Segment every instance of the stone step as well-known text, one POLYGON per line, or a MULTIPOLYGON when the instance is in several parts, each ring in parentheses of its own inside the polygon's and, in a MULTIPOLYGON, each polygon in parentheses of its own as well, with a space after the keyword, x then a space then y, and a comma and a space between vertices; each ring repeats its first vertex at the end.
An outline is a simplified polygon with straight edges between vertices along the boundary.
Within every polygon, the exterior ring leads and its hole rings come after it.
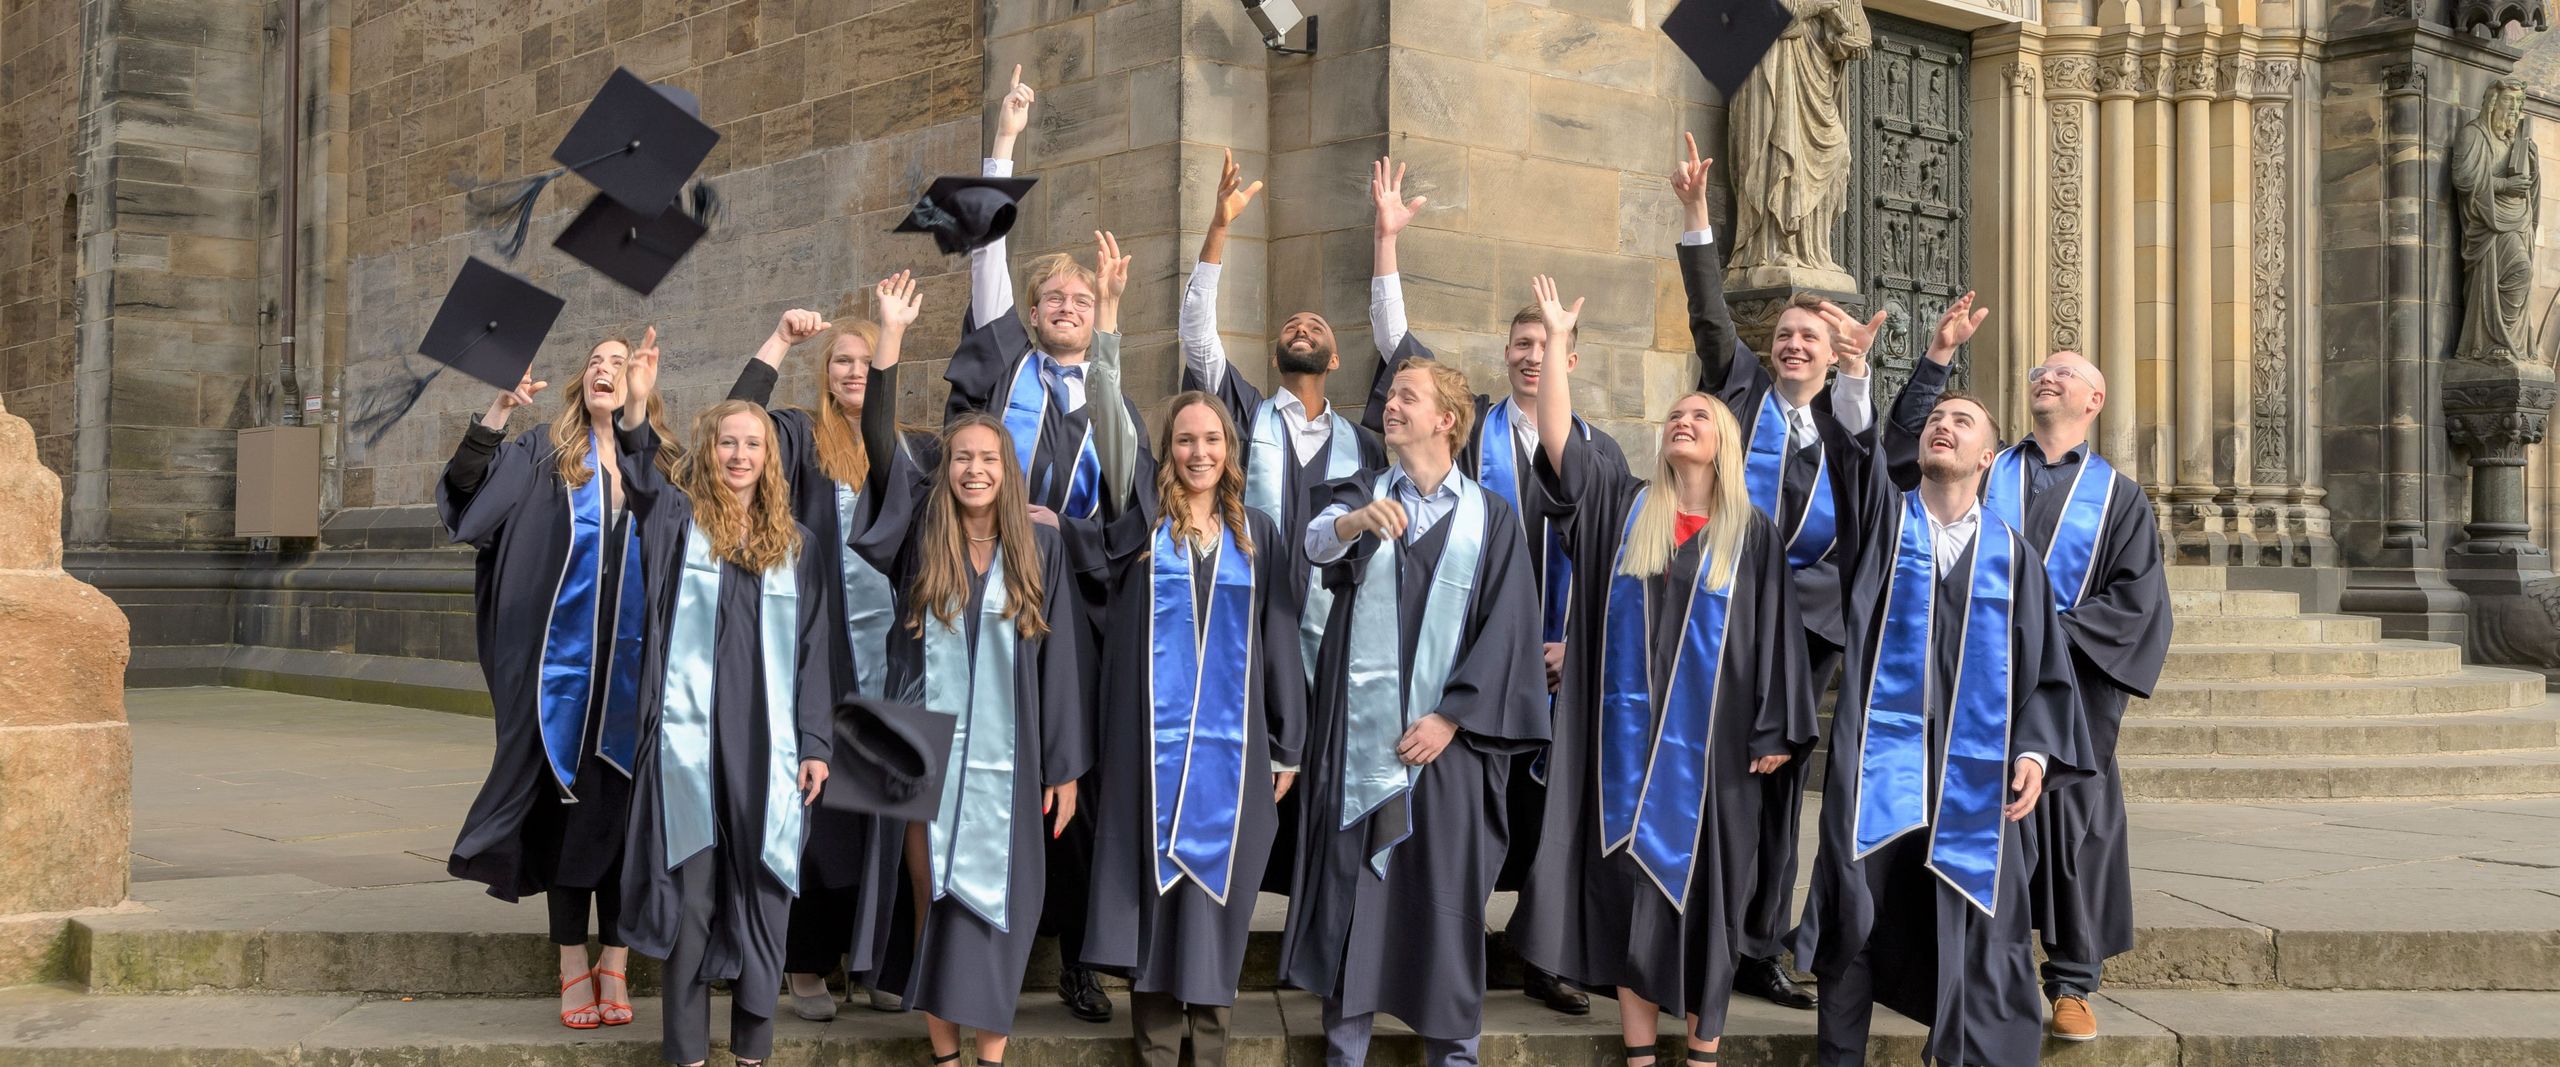
POLYGON ((2267 617, 2288 617, 2299 613, 2299 597, 2292 593, 2256 590, 2177 590, 2173 588, 2170 595, 2172 612, 2181 619, 2200 616, 2233 615, 2267 617))
POLYGON ((2426 715, 2531 708, 2545 701, 2546 682, 2538 673, 2467 665, 2456 672, 2435 677, 2377 680, 2270 681, 2163 681, 2149 700, 2136 702, 2128 710, 2129 719, 2207 716, 2234 717, 2304 716, 2313 717, 2426 715))
POLYGON ((2118 756, 2368 756, 2539 749, 2560 747, 2560 709, 2547 704, 2533 709, 2434 716, 2331 718, 2293 717, 2237 718, 2128 718, 2117 747, 2118 756))
POLYGON ((2448 675, 2463 668, 2462 651, 2458 645, 2420 641, 2396 640, 2317 646, 2202 645, 2176 644, 2170 649, 2161 675, 2164 681, 2275 681, 2344 678, 2418 678, 2448 675))
POLYGON ((2167 586, 2172 592, 2199 591, 2220 591, 2228 589, 2228 572, 2226 568, 2209 566, 2170 565, 2163 568, 2167 586))
POLYGON ((2127 799, 2198 801, 2267 801, 2341 799, 2404 799, 2543 795, 2560 794, 2560 750, 2408 755, 2397 756, 2213 757, 2140 756, 2119 759, 2127 799))
POLYGON ((2308 613, 2294 616, 2182 615, 2176 619, 2173 641, 2176 646, 2203 645, 2269 645, 2367 644, 2381 641, 2380 620, 2364 616, 2308 613))

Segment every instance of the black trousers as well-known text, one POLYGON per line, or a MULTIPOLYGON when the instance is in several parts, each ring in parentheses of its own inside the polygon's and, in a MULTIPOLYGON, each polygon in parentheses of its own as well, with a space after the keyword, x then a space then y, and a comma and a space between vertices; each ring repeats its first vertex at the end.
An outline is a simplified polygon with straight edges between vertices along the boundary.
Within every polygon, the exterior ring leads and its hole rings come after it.
MULTIPOLYGON (((716 849, 707 849, 679 866, 682 907, 677 937, 663 969, 662 997, 663 1031, 662 1055, 669 1064, 708 1062, 711 983, 697 977, 708 945, 720 856, 716 849)), ((761 1061, 770 1055, 773 1041, 773 1021, 744 1009, 733 995, 731 1019, 731 1052, 738 1058, 761 1061)))
MULTIPOLYGON (((1776 772, 1760 777, 1763 796, 1757 848, 1758 871, 1743 930, 1737 932, 1743 956, 1750 959, 1774 959, 1783 956, 1794 929, 1793 894, 1799 867, 1799 837, 1805 785, 1812 761, 1809 756, 1792 760, 1776 772)), ((1805 635, 1810 683, 1818 694, 1823 692, 1842 661, 1842 649, 1808 631, 1805 635)))
POLYGON ((1140 1067, 1178 1067, 1186 1061, 1198 1067, 1225 1067, 1230 1008, 1218 1005, 1189 1005, 1168 994, 1132 992, 1130 1003, 1136 1061, 1140 1067), (1187 1036, 1193 1054, 1186 1060, 1181 1054, 1187 1036))
POLYGON ((621 909, 620 866, 618 861, 595 888, 556 886, 545 892, 550 934, 554 944, 565 947, 584 946, 589 940, 589 918, 591 906, 594 915, 596 940, 606 947, 626 947, 618 929, 621 909))
POLYGON ((802 894, 792 902, 787 935, 785 968, 788 973, 826 975, 835 972, 842 964, 850 948, 854 913, 859 904, 861 890, 857 887, 831 888, 816 886, 804 868, 802 894))
POLYGON ((1100 792, 1089 776, 1079 782, 1077 813, 1059 836, 1047 837, 1049 816, 1042 816, 1046 854, 1045 899, 1039 926, 1041 932, 1057 938, 1063 968, 1082 969, 1097 822, 1090 806, 1100 792))

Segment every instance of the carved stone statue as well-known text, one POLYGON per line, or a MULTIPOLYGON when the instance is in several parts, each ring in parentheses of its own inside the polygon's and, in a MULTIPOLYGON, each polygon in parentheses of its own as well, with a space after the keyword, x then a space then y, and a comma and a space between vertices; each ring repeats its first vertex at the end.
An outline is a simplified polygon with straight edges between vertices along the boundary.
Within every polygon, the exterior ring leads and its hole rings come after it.
POLYGON ((1735 206, 1735 229, 1728 285, 1741 290, 1786 285, 1834 289, 1853 288, 1830 245, 1845 206, 1851 166, 1850 135, 1846 119, 1845 64, 1868 53, 1873 36, 1861 3, 1838 0, 1783 0, 1796 19, 1729 103, 1727 148, 1735 206))
POLYGON ((2456 210, 2462 222, 2462 257, 2465 268, 2464 311, 2456 356, 2463 359, 2506 364, 2537 360, 2527 306, 2533 279, 2533 243, 2538 217, 2538 161, 2530 130, 2523 115, 2524 84, 2518 79, 2505 79, 2488 89, 2478 115, 2456 134, 2451 161, 2456 210))

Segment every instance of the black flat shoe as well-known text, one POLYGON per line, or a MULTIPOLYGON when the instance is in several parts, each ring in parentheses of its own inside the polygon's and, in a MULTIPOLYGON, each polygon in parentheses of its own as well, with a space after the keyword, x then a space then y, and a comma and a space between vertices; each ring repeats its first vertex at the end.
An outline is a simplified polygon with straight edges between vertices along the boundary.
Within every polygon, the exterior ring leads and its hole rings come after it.
POLYGON ((1525 995, 1544 1004, 1557 1012, 1572 1016, 1583 1016, 1589 1013, 1590 1008, 1588 995, 1565 984, 1555 977, 1530 966, 1525 973, 1523 991, 1525 995))
POLYGON ((1088 1023, 1104 1023, 1111 1020, 1113 1013, 1111 1003, 1102 991, 1094 972, 1088 968, 1077 967, 1061 969, 1058 982, 1058 994, 1073 1016, 1088 1023))
POLYGON ((1734 992, 1760 998, 1785 1007, 1801 1010, 1811 1010, 1819 1003, 1816 993, 1796 983, 1777 959, 1745 959, 1740 963, 1735 977, 1734 992))

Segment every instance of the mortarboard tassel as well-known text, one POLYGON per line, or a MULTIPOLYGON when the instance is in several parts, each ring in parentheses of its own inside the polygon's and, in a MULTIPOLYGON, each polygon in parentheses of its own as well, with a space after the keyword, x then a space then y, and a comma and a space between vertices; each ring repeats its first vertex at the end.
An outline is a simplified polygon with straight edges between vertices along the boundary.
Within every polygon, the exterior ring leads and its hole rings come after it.
POLYGON ((349 423, 350 431, 362 441, 368 450, 377 445, 393 425, 414 408, 427 388, 445 369, 440 363, 423 376, 412 369, 409 358, 404 356, 397 376, 364 390, 349 423))
POLYGON ((498 248, 501 255, 510 260, 519 254, 526 240, 531 218, 541 194, 548 184, 567 172, 566 167, 524 179, 466 187, 466 196, 475 222, 481 225, 504 227, 512 219, 512 232, 500 241, 498 248))

